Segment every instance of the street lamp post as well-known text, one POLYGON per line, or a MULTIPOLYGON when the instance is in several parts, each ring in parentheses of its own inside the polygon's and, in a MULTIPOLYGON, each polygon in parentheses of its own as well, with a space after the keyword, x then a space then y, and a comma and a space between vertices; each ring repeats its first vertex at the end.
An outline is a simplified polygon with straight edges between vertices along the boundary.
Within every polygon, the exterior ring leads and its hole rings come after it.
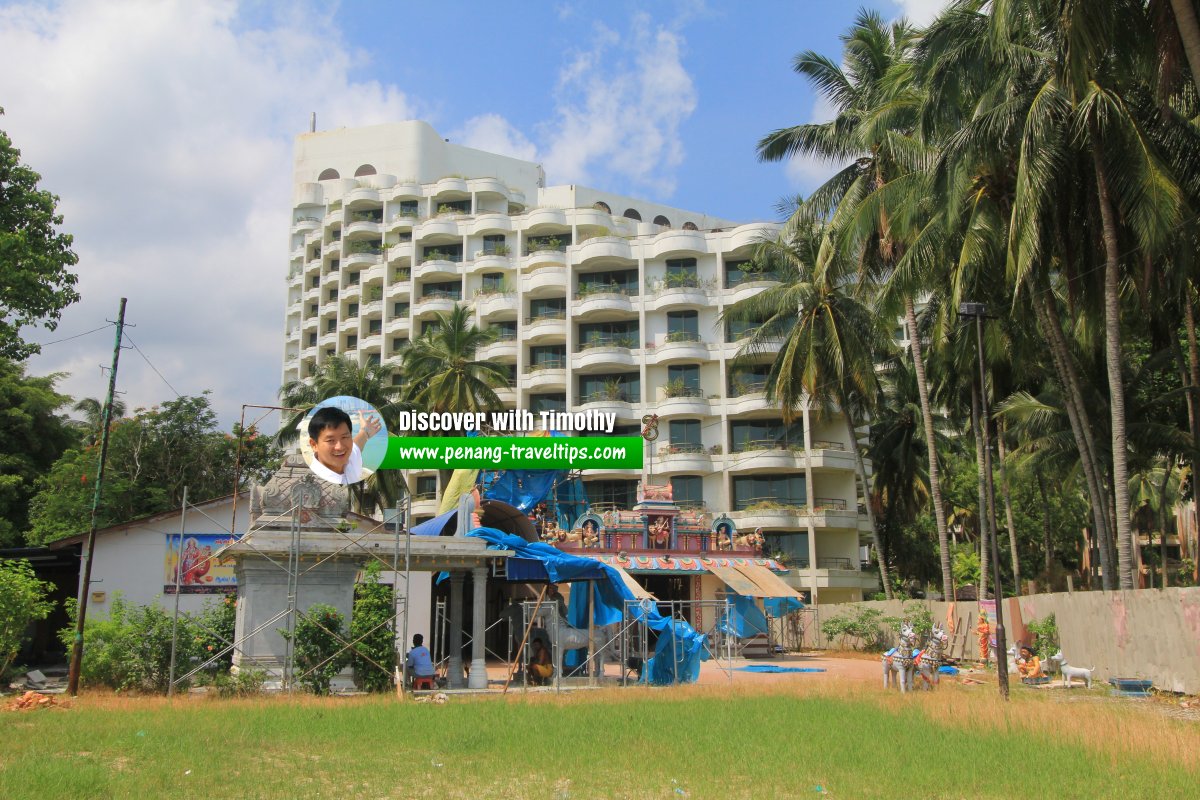
MULTIPOLYGON (((983 320, 987 317, 985 305, 980 303, 961 303, 959 310, 959 316, 975 319, 980 387, 982 402, 982 429, 984 441, 984 467, 986 474, 988 495, 993 497, 994 487, 992 468, 990 432, 988 422, 990 417, 983 346, 983 320)), ((996 520, 991 519, 993 533, 990 544, 996 607, 997 675, 1000 694, 1005 699, 1009 699, 1009 687, 1007 663, 1007 651, 1003 612, 1003 588, 1000 578, 999 561, 996 531, 996 520)), ((990 512, 986 509, 980 509, 981 516, 990 512)))

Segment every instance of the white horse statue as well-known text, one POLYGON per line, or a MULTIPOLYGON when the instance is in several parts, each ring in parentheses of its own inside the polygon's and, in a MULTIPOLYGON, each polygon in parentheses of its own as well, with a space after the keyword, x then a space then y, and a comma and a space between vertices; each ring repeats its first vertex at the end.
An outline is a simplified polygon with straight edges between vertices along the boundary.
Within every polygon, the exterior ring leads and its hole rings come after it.
POLYGON ((907 692, 911 684, 914 655, 914 647, 916 636, 913 626, 909 621, 904 621, 901 626, 899 644, 882 655, 882 661, 884 685, 885 690, 891 687, 894 672, 901 693, 907 692))
MULTIPOLYGON (((919 676, 922 680, 924 687, 931 690, 939 684, 939 670, 943 663, 943 655, 949 639, 941 623, 934 625, 925 647, 918 652, 914 660, 915 677, 919 676)), ((914 683, 914 687, 921 685, 914 683)))

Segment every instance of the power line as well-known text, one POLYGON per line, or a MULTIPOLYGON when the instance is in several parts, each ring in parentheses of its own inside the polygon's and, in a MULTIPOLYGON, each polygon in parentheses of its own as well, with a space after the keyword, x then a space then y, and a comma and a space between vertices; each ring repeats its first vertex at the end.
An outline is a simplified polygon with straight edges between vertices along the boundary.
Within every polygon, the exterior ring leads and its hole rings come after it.
POLYGON ((109 322, 102 326, 92 330, 54 341, 43 343, 39 346, 43 347, 65 342, 98 332, 106 329, 115 323, 109 322))
POLYGON ((155 373, 171 390, 175 394, 177 398, 183 397, 170 383, 137 345, 126 332, 125 337, 155 373))

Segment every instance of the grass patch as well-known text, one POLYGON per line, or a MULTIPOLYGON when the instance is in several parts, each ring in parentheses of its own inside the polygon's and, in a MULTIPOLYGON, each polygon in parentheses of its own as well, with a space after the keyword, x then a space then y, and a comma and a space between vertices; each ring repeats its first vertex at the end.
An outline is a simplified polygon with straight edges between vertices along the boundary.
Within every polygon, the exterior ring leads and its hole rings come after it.
POLYGON ((921 798, 1008 798, 1027 795, 1033 778, 1041 793, 1058 798, 1191 797, 1200 777, 1193 760, 1180 765, 1174 746, 1197 751, 1198 727, 1128 709, 1016 696, 1007 707, 988 694, 945 685, 937 694, 900 698, 860 684, 828 684, 825 688, 761 687, 608 690, 557 696, 454 698, 445 706, 396 702, 394 698, 221 700, 84 697, 70 709, 0 715, 0 797, 333 797, 678 798, 680 790, 690 797, 747 798, 815 795, 818 784, 834 797, 895 798, 898 786, 921 798), (1142 753, 1118 741, 1139 738, 1143 729, 1158 732, 1156 754, 1142 753), (1078 725, 1090 730, 1075 737, 1063 734, 1078 725), (1110 727, 1097 737, 1096 724, 1110 727))

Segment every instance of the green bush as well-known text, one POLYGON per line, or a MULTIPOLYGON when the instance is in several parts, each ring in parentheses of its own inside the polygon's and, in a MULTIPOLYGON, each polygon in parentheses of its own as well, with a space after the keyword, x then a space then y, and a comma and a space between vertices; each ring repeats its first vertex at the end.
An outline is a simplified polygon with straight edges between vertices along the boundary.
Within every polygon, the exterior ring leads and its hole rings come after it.
POLYGON ((54 605, 45 599, 48 592, 55 587, 51 584, 43 582, 37 579, 29 560, 0 561, 0 679, 7 678, 8 672, 19 651, 29 625, 36 620, 46 619, 54 605))
POLYGON ((367 691, 386 691, 393 687, 393 672, 396 661, 394 622, 394 597, 393 588, 380 582, 380 566, 378 562, 373 562, 366 567, 362 582, 358 585, 350 629, 350 638, 355 644, 351 662, 353 667, 356 686, 367 691))
POLYGON ((220 697, 242 697, 260 693, 267 677, 267 673, 260 669, 240 668, 237 674, 223 672, 216 675, 213 681, 213 686, 220 697))
POLYGON ((1031 622, 1026 626, 1029 633, 1035 636, 1033 645, 1039 658, 1043 660, 1047 659, 1059 650, 1059 636, 1056 621, 1054 614, 1050 614, 1044 620, 1031 622))
POLYGON ((884 627, 889 621, 879 609, 860 608, 854 614, 830 618, 821 623, 821 630, 827 640, 838 639, 841 649, 846 649, 852 639, 856 650, 881 650, 885 648, 886 642, 884 627))
POLYGON ((904 606, 902 618, 887 618, 888 625, 898 638, 904 620, 911 623, 917 638, 917 643, 920 647, 931 635, 934 623, 932 613, 927 606, 919 602, 911 602, 904 606))
POLYGON ((332 679, 350 663, 350 651, 345 647, 344 616, 332 606, 325 604, 315 604, 297 618, 294 631, 278 630, 283 637, 293 641, 294 664, 301 684, 317 695, 326 695, 330 693, 332 679))
MULTIPOLYGON (((85 624, 81 681, 86 685, 106 686, 119 691, 166 692, 170 683, 171 649, 174 615, 156 604, 142 606, 129 603, 117 592, 106 617, 90 613, 85 624)), ((235 601, 231 596, 206 606, 197 617, 181 613, 178 618, 175 678, 182 677, 223 649, 233 640, 235 601)), ((66 602, 71 624, 59 632, 60 639, 70 650, 74 637, 78 603, 73 599, 66 602)), ((228 652, 206 670, 208 676, 228 670, 233 654, 228 652)))

